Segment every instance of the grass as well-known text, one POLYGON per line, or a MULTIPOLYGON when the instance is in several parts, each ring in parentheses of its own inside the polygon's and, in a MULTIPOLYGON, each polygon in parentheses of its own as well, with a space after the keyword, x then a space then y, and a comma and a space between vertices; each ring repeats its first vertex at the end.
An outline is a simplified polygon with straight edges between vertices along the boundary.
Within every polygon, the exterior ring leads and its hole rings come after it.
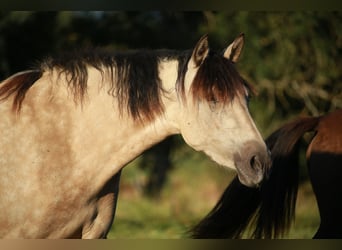
MULTIPOLYGON (((139 158, 127 166, 124 170, 122 175, 119 199, 114 224, 108 236, 111 239, 177 239, 186 238, 186 231, 193 225, 206 215, 216 203, 226 186, 236 173, 219 167, 205 156, 199 153, 194 152, 189 149, 183 149, 173 154, 172 162, 175 167, 169 174, 169 179, 165 187, 162 191, 159 200, 151 199, 143 195, 143 187, 148 176, 146 172, 137 166, 141 159, 139 158)), ((317 207, 310 183, 307 181, 300 185, 297 202, 296 215, 296 220, 289 233, 285 238, 296 239, 312 238, 317 229, 319 222, 317 207)))
POLYGON ((320 220, 319 219, 318 209, 315 197, 312 190, 311 183, 308 181, 306 181, 300 185, 298 195, 296 209, 296 219, 291 229, 287 238, 294 239, 299 239, 312 238, 316 232, 318 228, 320 220))

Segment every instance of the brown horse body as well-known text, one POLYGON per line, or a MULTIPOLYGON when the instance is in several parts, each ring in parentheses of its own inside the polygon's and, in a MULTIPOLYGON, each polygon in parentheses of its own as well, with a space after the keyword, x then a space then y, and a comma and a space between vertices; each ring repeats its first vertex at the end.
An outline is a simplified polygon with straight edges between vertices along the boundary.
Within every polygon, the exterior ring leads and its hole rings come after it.
POLYGON ((342 187, 340 183, 342 179, 342 110, 337 110, 329 114, 318 117, 310 117, 300 118, 279 128, 265 140, 272 154, 272 169, 269 179, 263 182, 260 189, 250 188, 241 185, 237 178, 232 181, 212 211, 197 225, 193 229, 191 233, 196 238, 241 238, 248 226, 252 231, 252 237, 259 238, 275 238, 283 235, 289 229, 294 218, 298 184, 298 160, 300 140, 305 133, 310 132, 314 133, 306 152, 309 175, 317 201, 321 222, 315 238, 342 238, 342 187))
POLYGON ((317 132, 310 144, 307 151, 309 174, 314 192, 316 196, 321 221, 320 226, 314 238, 342 238, 342 187, 341 183, 342 177, 342 110, 340 110, 322 117, 316 129, 317 132))

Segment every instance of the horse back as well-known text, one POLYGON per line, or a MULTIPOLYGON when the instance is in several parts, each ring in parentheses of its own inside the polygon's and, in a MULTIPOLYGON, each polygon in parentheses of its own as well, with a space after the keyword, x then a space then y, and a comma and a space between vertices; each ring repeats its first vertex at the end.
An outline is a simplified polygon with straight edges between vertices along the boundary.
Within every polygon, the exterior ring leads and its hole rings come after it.
POLYGON ((321 117, 317 129, 317 133, 310 145, 308 149, 308 158, 313 153, 318 154, 316 153, 335 154, 342 154, 342 109, 341 109, 321 117))

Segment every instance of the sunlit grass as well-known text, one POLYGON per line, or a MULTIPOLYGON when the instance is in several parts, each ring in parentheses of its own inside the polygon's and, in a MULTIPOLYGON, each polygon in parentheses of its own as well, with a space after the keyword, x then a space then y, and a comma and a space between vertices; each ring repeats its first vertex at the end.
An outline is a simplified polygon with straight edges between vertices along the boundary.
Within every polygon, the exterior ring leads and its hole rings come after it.
POLYGON ((294 223, 290 231, 288 236, 285 238, 299 239, 308 238, 312 238, 316 232, 318 228, 320 220, 319 219, 318 209, 315 197, 313 193, 311 185, 309 181, 306 181, 300 185, 299 190, 296 209, 296 218, 294 223))

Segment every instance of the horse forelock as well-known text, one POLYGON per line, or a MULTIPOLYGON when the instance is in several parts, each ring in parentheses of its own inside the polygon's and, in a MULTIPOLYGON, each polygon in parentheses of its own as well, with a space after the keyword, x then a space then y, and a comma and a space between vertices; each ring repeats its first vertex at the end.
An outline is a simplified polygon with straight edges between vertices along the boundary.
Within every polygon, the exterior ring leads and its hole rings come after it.
POLYGON ((234 63, 217 53, 210 53, 200 66, 195 76, 190 89, 192 95, 195 101, 200 100, 209 101, 213 101, 225 104, 230 101, 232 101, 235 97, 240 95, 244 97, 246 94, 246 89, 248 93, 253 91, 251 87, 240 75, 236 69, 234 63))

